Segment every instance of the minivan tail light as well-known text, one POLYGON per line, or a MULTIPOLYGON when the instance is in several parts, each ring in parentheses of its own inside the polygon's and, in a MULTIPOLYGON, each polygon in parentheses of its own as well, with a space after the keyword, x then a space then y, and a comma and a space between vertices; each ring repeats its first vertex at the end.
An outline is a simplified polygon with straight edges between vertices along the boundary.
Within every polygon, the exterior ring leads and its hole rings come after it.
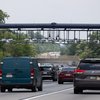
POLYGON ((31 76, 31 78, 34 78, 34 74, 35 72, 33 67, 30 72, 31 76))
POLYGON ((0 68, 0 78, 2 78, 2 70, 0 68))
POLYGON ((76 74, 82 74, 86 71, 84 70, 76 69, 74 72, 76 74))

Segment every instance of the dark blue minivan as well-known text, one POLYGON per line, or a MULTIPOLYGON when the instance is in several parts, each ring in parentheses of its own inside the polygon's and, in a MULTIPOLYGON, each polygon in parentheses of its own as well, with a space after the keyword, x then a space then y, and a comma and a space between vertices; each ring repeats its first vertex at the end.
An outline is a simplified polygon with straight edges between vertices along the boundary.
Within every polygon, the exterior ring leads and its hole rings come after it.
POLYGON ((38 66, 38 62, 37 59, 29 57, 7 57, 5 58, 4 58, 0 64, 0 80, 1 92, 5 92, 5 91, 7 88, 9 92, 11 92, 13 88, 23 88, 30 89, 35 92, 36 92, 37 88, 39 90, 37 91, 42 91, 42 79, 40 70, 38 66))

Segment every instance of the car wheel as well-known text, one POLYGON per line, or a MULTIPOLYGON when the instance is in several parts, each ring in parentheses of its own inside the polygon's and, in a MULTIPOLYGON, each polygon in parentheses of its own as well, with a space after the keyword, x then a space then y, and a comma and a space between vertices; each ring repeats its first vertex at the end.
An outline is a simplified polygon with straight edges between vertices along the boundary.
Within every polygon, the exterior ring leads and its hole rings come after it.
POLYGON ((78 88, 74 88, 74 94, 78 94, 79 93, 78 88))
POLYGON ((31 90, 33 91, 31 92, 36 92, 36 86, 33 86, 31 90))
POLYGON ((12 88, 10 88, 9 87, 8 92, 12 92, 12 88))
POLYGON ((57 81, 57 79, 55 78, 53 78, 53 81, 57 81))
POLYGON ((35 79, 32 87, 32 89, 31 87, 32 92, 36 92, 37 90, 37 83, 35 79))
POLYGON ((83 90, 78 88, 74 87, 74 94, 78 94, 81 93, 79 94, 83 93, 83 90))
POLYGON ((81 89, 79 89, 79 93, 82 94, 83 92, 83 90, 81 89))
POLYGON ((3 87, 1 87, 1 92, 5 92, 5 88, 3 87))
POLYGON ((63 84, 63 81, 59 80, 58 79, 58 84, 63 84))
POLYGON ((56 75, 54 76, 53 77, 53 81, 57 81, 57 79, 56 75))
POLYGON ((42 82, 41 84, 38 88, 38 91, 42 91, 43 89, 42 82))

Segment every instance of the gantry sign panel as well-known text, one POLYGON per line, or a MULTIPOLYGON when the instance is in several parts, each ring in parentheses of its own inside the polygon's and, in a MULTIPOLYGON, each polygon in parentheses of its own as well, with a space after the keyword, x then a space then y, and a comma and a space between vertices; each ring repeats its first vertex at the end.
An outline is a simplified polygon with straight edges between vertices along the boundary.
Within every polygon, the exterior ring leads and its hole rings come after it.
MULTIPOLYGON (((99 43, 100 41, 99 37, 100 33, 100 24, 66 24, 52 23, 48 24, 50 23, 39 23, 35 24, 0 24, 0 31, 7 31, 5 30, 11 31, 19 36, 22 32, 23 33, 26 35, 26 39, 24 40, 28 40, 32 42, 32 41, 35 42, 39 42, 44 43, 44 42, 61 43, 79 43, 83 41, 89 42, 91 41, 89 36, 94 33, 96 33, 96 38, 94 39, 94 43, 95 42, 99 43)), ((12 40, 11 38, 10 40, 12 40)))

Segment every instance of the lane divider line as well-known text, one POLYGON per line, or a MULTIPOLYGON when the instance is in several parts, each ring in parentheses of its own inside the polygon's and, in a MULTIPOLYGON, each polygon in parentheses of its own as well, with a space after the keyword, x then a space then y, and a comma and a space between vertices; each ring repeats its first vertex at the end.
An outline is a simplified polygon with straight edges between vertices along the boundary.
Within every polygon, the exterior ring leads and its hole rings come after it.
POLYGON ((30 100, 35 99, 46 96, 52 95, 66 91, 71 90, 74 88, 69 88, 67 89, 66 89, 55 92, 45 94, 33 97, 31 97, 24 99, 20 99, 23 100, 30 100))

